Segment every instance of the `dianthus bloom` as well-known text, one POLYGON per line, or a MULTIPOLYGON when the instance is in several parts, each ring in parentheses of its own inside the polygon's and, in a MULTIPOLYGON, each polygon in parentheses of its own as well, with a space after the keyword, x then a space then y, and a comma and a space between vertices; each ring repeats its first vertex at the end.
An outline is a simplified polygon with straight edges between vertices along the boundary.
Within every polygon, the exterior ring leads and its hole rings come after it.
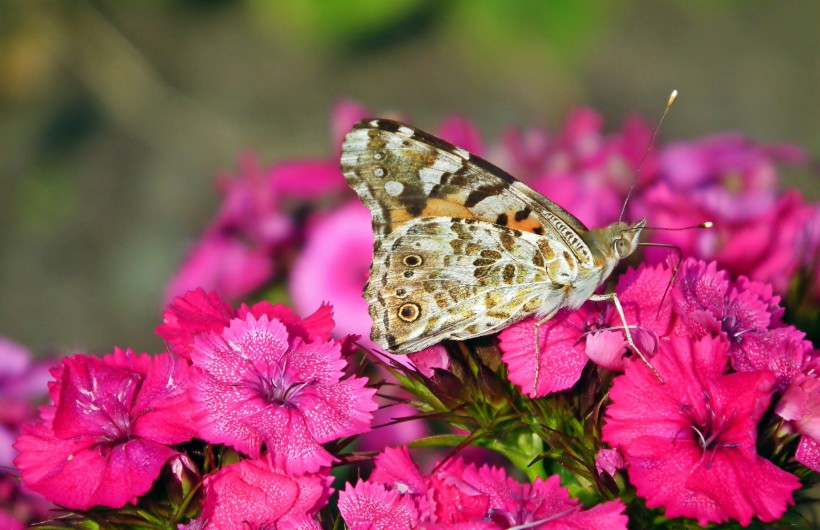
POLYGON ((188 526, 209 530, 231 530, 241 528, 283 528, 304 530, 321 529, 314 514, 325 505, 330 492, 329 487, 332 477, 325 475, 313 475, 293 474, 271 467, 265 460, 245 460, 226 466, 205 479, 203 510, 201 516, 188 526))
MULTIPOLYGON (((586 303, 576 311, 561 311, 552 319, 539 327, 539 347, 540 359, 536 359, 533 328, 535 319, 529 318, 504 330, 499 336, 504 361, 509 368, 509 379, 520 387, 524 393, 534 397, 570 388, 579 380, 584 367, 590 359, 607 369, 622 370, 625 365, 626 341, 622 322, 612 302, 586 303), (536 368, 538 372, 537 387, 533 385, 536 368)), ((660 264, 656 266, 644 265, 621 276, 615 290, 621 301, 632 338, 646 357, 654 353, 661 337, 667 334, 670 322, 670 302, 663 296, 672 274, 669 268, 660 264)))
POLYGON ((25 426, 15 445, 21 453, 15 461, 24 482, 31 490, 40 493, 53 502, 72 509, 88 509, 96 505, 122 507, 148 491, 164 465, 177 452, 169 446, 186 441, 196 436, 187 389, 190 367, 185 361, 166 353, 155 356, 137 355, 129 350, 117 350, 102 359, 80 355, 66 358, 52 372, 56 380, 50 387, 50 396, 54 405, 41 408, 41 417, 36 423, 25 426))
POLYGON ((342 356, 342 343, 328 340, 306 340, 289 332, 300 327, 299 321, 290 326, 281 320, 264 312, 259 317, 248 311, 245 316, 234 318, 224 329, 196 335, 190 353, 196 372, 193 378, 191 394, 197 406, 202 438, 209 442, 227 444, 254 458, 259 458, 264 440, 276 466, 295 473, 312 472, 336 460, 321 444, 369 430, 373 412, 377 407, 372 398, 376 390, 366 387, 366 378, 344 377, 346 362, 342 356))
POLYGON ((675 332, 697 339, 707 335, 724 338, 728 344, 731 364, 736 371, 768 370, 776 376, 775 386, 778 391, 783 391, 801 371, 810 358, 812 346, 803 333, 791 326, 786 326, 780 321, 784 309, 778 305, 779 297, 773 295, 771 286, 740 277, 737 281, 730 281, 725 271, 719 270, 714 262, 709 264, 689 258, 681 265, 677 281, 672 291, 673 306, 678 317, 675 332))
POLYGON ((686 517, 697 519, 701 525, 733 519, 746 526, 755 516, 765 523, 779 518, 793 501, 792 493, 801 486, 797 477, 782 470, 756 453, 757 426, 770 401, 775 377, 764 370, 728 374, 728 347, 724 340, 707 336, 698 341, 682 336, 672 336, 669 341, 662 342, 659 353, 651 361, 666 383, 661 385, 649 369, 638 362, 630 365, 624 374, 615 380, 610 395, 612 403, 607 409, 602 439, 621 451, 627 466, 630 481, 649 507, 665 507, 667 517, 686 517))
POLYGON ((619 501, 608 502, 585 511, 560 485, 558 475, 544 480, 537 478, 533 484, 521 484, 506 476, 503 469, 484 465, 479 467, 472 464, 466 464, 459 458, 447 462, 430 476, 424 477, 410 458, 406 448, 387 450, 376 459, 376 468, 368 481, 361 481, 355 486, 347 485, 346 490, 340 493, 339 510, 349 527, 355 529, 397 530, 418 528, 432 530, 458 529, 497 530, 514 527, 542 529, 572 529, 577 528, 626 529, 627 517, 622 513, 626 507, 619 501))

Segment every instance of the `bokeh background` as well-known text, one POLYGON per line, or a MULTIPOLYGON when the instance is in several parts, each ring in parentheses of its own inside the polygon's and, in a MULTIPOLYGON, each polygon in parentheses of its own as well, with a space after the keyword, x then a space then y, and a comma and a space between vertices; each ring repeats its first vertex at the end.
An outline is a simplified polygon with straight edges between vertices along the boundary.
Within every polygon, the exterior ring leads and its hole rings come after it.
MULTIPOLYGON (((655 121, 673 87, 682 94, 661 133, 665 142, 735 129, 758 141, 798 143, 815 161, 820 150, 820 38, 817 31, 820 3, 813 0, 784 2, 570 1, 413 0, 373 1, 156 0, 151 2, 22 0, 0 2, 0 333, 43 353, 56 350, 106 352, 116 344, 150 352, 163 349, 152 330, 160 319, 162 294, 170 277, 213 214, 219 201, 213 177, 234 168, 243 149, 255 149, 262 161, 331 156, 330 111, 339 99, 355 99, 376 112, 400 112, 421 127, 432 128, 454 112, 472 119, 487 139, 496 139, 504 126, 544 124, 556 129, 574 106, 589 105, 603 113, 612 131, 631 113, 655 121)), ((820 197, 817 173, 783 170, 784 186, 800 186, 811 200, 820 197)))

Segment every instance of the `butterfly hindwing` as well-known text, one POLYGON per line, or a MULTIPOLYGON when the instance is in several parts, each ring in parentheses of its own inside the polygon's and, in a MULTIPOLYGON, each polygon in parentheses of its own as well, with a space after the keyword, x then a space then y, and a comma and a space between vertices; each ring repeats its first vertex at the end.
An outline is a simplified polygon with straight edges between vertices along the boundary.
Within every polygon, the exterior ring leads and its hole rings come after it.
POLYGON ((370 313, 374 323, 373 338, 389 350, 398 353, 414 352, 446 339, 461 339, 496 332, 513 322, 544 307, 556 307, 562 304, 566 293, 561 289, 544 289, 553 283, 553 275, 564 285, 571 284, 577 273, 577 263, 573 260, 567 262, 562 255, 565 250, 563 243, 483 221, 434 217, 403 224, 385 237, 386 244, 376 251, 365 296, 370 302, 370 313))

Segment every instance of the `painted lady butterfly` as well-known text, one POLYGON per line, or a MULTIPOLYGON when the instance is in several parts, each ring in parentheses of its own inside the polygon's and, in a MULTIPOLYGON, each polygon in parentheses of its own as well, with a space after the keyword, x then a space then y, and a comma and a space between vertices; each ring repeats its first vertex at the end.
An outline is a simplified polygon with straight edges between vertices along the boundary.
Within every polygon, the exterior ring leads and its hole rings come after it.
MULTIPOLYGON (((372 215, 375 244, 370 278, 364 292, 373 322, 372 340, 391 352, 402 354, 415 352, 446 339, 464 339, 494 333, 527 316, 536 315, 536 329, 562 308, 577 309, 587 300, 612 300, 625 321, 617 295, 594 295, 595 290, 607 279, 619 261, 635 251, 645 220, 630 224, 620 222, 590 230, 568 212, 487 161, 418 129, 388 119, 360 120, 347 135, 342 146, 341 170, 372 215)), ((640 355, 624 322, 627 340, 640 355)))

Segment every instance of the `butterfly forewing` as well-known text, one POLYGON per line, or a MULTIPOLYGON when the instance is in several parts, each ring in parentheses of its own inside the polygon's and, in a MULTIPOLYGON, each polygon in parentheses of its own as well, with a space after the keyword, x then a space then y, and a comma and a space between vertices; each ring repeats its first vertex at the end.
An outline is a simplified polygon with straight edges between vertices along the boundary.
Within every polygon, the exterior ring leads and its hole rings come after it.
POLYGON ((390 120, 364 120, 356 124, 343 143, 341 165, 344 175, 373 215, 374 232, 378 235, 388 234, 400 224, 419 217, 443 216, 466 219, 472 218, 564 240, 580 261, 591 261, 591 253, 578 234, 587 231, 586 227, 571 214, 495 166, 477 156, 422 131, 390 120))

